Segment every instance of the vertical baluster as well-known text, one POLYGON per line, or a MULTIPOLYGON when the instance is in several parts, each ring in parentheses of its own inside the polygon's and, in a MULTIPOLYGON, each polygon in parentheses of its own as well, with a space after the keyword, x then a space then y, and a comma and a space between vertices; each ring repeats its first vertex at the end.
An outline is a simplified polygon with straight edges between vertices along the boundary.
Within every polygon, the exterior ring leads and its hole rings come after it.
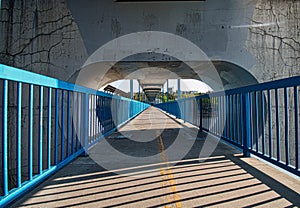
POLYGON ((70 127, 70 107, 71 109, 70 102, 70 91, 67 91, 67 137, 66 152, 66 157, 68 157, 70 153, 69 149, 70 147, 70 130, 71 132, 70 127))
POLYGON ((72 92, 72 117, 71 124, 72 128, 71 137, 72 138, 71 145, 71 154, 75 153, 74 152, 74 145, 75 133, 74 128, 75 128, 74 124, 75 120, 74 118, 75 116, 75 112, 77 111, 75 103, 75 96, 76 92, 72 92))
POLYGON ((233 108, 233 141, 236 143, 238 143, 237 132, 237 103, 236 105, 237 101, 237 94, 234 94, 233 97, 233 104, 232 102, 233 108))
POLYGON ((221 136, 225 137, 223 136, 225 136, 224 132, 225 128, 225 121, 226 115, 225 117, 226 113, 225 115, 226 111, 224 106, 225 104, 225 100, 224 102, 225 98, 225 95, 221 97, 222 106, 221 107, 221 112, 222 118, 221 123, 222 121, 221 130, 221 136))
POLYGON ((245 111, 243 102, 244 100, 244 96, 242 93, 240 96, 240 110, 241 120, 240 118, 241 125, 240 123, 241 127, 241 144, 244 148, 245 145, 243 137, 244 139, 246 135, 245 136, 245 131, 244 126, 245 128, 244 124, 245 125, 244 123, 246 122, 245 113, 244 113, 245 111))
POLYGON ((185 123, 186 121, 186 111, 185 113, 186 109, 186 102, 184 100, 182 101, 183 109, 182 118, 185 123))
POLYGON ((226 111, 225 126, 225 137, 228 138, 228 133, 229 119, 229 106, 228 108, 229 104, 229 100, 228 96, 230 95, 225 95, 225 101, 226 99, 225 106, 226 111))
MULTIPOLYGON (((91 95, 92 98, 91 103, 90 105, 92 110, 91 115, 93 119, 92 118, 92 122, 93 123, 89 124, 93 126, 93 140, 94 142, 97 138, 97 131, 96 116, 96 97, 95 95, 91 95)), ((118 121, 117 119, 116 122, 118 122, 118 121)), ((116 123, 118 124, 120 123, 116 123)))
POLYGON ((214 97, 213 108, 213 113, 215 128, 214 133, 217 134, 218 125, 217 110, 219 108, 216 107, 217 101, 217 97, 214 97))
POLYGON ((249 157, 250 155, 250 150, 249 152, 250 147, 252 150, 251 145, 251 125, 250 120, 251 122, 250 116, 251 118, 251 107, 250 107, 252 102, 251 99, 251 95, 250 93, 246 93, 244 96, 244 100, 243 109, 244 109, 243 114, 244 122, 243 127, 244 131, 243 144, 243 152, 244 156, 249 157))
POLYGON ((215 97, 212 97, 211 100, 211 114, 210 118, 211 122, 210 122, 212 125, 212 132, 215 133, 215 128, 216 126, 214 114, 215 108, 214 110, 215 97))
POLYGON ((48 145, 47 159, 48 163, 48 169, 50 169, 51 165, 51 130, 52 132, 51 122, 52 106, 51 107, 52 103, 52 88, 49 87, 48 90, 48 143, 47 141, 48 145))
POLYGON ((22 128, 21 130, 22 122, 22 110, 21 112, 22 104, 22 83, 18 82, 17 87, 17 132, 17 145, 16 143, 17 151, 16 149, 17 157, 17 168, 16 166, 17 172, 17 187, 21 187, 22 179, 21 172, 22 174, 22 155, 21 151, 22 141, 22 128))
POLYGON ((220 96, 218 100, 218 116, 219 120, 218 125, 219 123, 218 130, 218 135, 222 136, 222 97, 220 96))
POLYGON ((287 88, 284 88, 284 106, 285 122, 285 153, 286 165, 287 165, 291 164, 289 162, 289 123, 288 106, 289 108, 288 103, 288 95, 287 88))
POLYGON ((240 127, 240 144, 243 145, 243 138, 242 140, 243 136, 243 129, 242 131, 243 127, 243 101, 242 103, 243 99, 243 95, 241 92, 239 101, 240 111, 240 121, 239 119, 240 125, 239 123, 240 127))
POLYGON ((250 148, 253 149, 253 130, 254 126, 253 117, 253 95, 250 91, 249 93, 249 112, 250 116, 248 117, 249 121, 249 125, 250 129, 249 130, 249 134, 250 148))
POLYGON ((222 98, 222 134, 225 138, 226 124, 226 104, 225 100, 226 96, 225 94, 222 98))
POLYGON ((59 121, 59 92, 57 88, 55 91, 55 136, 54 140, 55 138, 54 145, 54 163, 55 165, 58 164, 58 135, 59 129, 58 125, 59 121))
POLYGON ((85 95, 84 93, 83 108, 84 117, 83 136, 83 142, 85 153, 86 156, 88 154, 89 136, 89 105, 89 99, 90 95, 86 93, 85 95))
POLYGON ((82 108, 81 110, 81 93, 78 93, 77 96, 77 127, 76 129, 77 133, 76 148, 76 152, 80 149, 81 149, 80 145, 81 139, 81 131, 80 127, 81 121, 80 123, 81 119, 81 114, 82 116, 81 112, 82 108))
POLYGON ((218 130, 217 132, 219 136, 222 136, 221 129, 221 121, 222 117, 221 110, 221 98, 223 97, 219 96, 218 99, 218 104, 217 108, 218 114, 217 113, 218 123, 218 130))
MULTIPOLYGON (((87 128, 88 132, 88 139, 89 143, 92 142, 92 138, 93 132, 92 134, 93 130, 93 125, 90 125, 93 123, 92 118, 93 120, 92 111, 93 107, 91 105, 90 107, 88 112, 89 116, 89 120, 90 118, 89 123, 90 124, 88 130, 87 128)), ((93 100, 92 94, 89 99, 91 100, 91 104, 92 104, 92 98, 93 100)))
POLYGON ((3 83, 3 96, 2 94, 3 101, 2 106, 3 106, 2 125, 2 166, 3 174, 2 172, 3 178, 3 194, 5 197, 8 193, 8 80, 4 80, 3 83))
POLYGON ((264 125, 265 119, 265 106, 264 93, 265 92, 261 91, 261 98, 260 96, 261 100, 261 127, 262 143, 262 152, 264 156, 265 154, 265 129, 264 125))
POLYGON ((203 98, 199 98, 199 105, 200 119, 200 129, 201 133, 203 130, 203 109, 202 102, 203 104, 202 99, 203 98))
POLYGON ((279 115, 280 114, 279 111, 279 106, 278 93, 278 89, 275 89, 275 97, 276 113, 276 128, 277 144, 277 161, 280 161, 280 130, 279 115))
POLYGON ((76 133, 75 142, 75 152, 77 152, 79 143, 79 137, 80 139, 79 132, 79 112, 80 114, 79 110, 80 112, 79 103, 79 98, 80 94, 78 93, 76 93, 76 109, 75 107, 76 116, 75 123, 76 121, 75 126, 75 135, 76 133))
POLYGON ((298 116, 298 110, 299 106, 298 99, 298 88, 296 85, 294 88, 294 104, 295 112, 294 110, 295 122, 295 167, 297 171, 299 168, 299 136, 298 121, 299 123, 298 116))
POLYGON ((64 131, 65 121, 64 123, 65 117, 64 119, 65 115, 64 100, 64 90, 62 90, 61 93, 61 161, 63 161, 65 157, 65 148, 64 150, 65 146, 64 144, 65 142, 64 131))
POLYGON ((236 143, 239 144, 239 115, 240 117, 239 112, 239 107, 238 102, 239 98, 239 94, 236 94, 235 97, 236 98, 235 101, 235 112, 236 116, 234 117, 236 117, 235 124, 236 129, 235 130, 236 143))
POLYGON ((28 157, 29 155, 28 162, 28 170, 29 180, 32 180, 33 172, 33 94, 33 86, 31 83, 29 86, 29 129, 28 136, 29 140, 28 145, 28 157))
POLYGON ((42 174, 43 168, 43 93, 44 89, 43 86, 39 86, 40 90, 39 96, 40 96, 39 104, 40 106, 39 111, 39 174, 42 174))
POLYGON ((258 92, 254 92, 255 98, 255 136, 256 148, 256 152, 260 151, 259 150, 259 118, 258 120, 259 114, 259 110, 258 112, 259 108, 258 110, 259 106, 258 101, 258 92))
MULTIPOLYGON (((97 136, 96 138, 98 141, 99 137, 100 130, 99 126, 100 128, 99 123, 99 98, 98 96, 94 97, 96 98, 96 104, 95 109, 96 107, 95 112, 96 118, 97 132, 97 136)), ((121 112, 120 109, 119 112, 121 112)), ((120 106, 121 108, 121 105, 120 106)))
POLYGON ((213 117, 213 101, 214 103, 213 98, 209 98, 210 108, 210 112, 208 126, 209 132, 214 132, 214 128, 213 117))
POLYGON ((240 118, 241 114, 240 107, 240 95, 242 94, 237 94, 237 98, 236 103, 237 109, 236 113, 237 115, 237 119, 236 123, 237 127, 237 143, 240 144, 241 144, 240 139, 241 141, 240 128, 241 130, 240 125, 240 118))
MULTIPOLYGON (((98 99, 99 99, 97 95, 95 97, 96 101, 95 99, 95 116, 96 120, 95 118, 96 126, 96 140, 100 139, 99 138, 99 124, 98 120, 99 122, 98 107, 99 107, 98 104, 99 104, 98 99)), ((119 108, 119 112, 121 112, 120 110, 119 108)), ((121 103, 120 106, 121 108, 121 103)))
POLYGON ((90 130, 90 142, 93 142, 95 139, 95 124, 94 119, 95 121, 94 112, 94 97, 92 94, 90 97, 90 112, 89 116, 90 114, 90 120, 89 118, 90 122, 89 126, 90 130))
POLYGON ((268 107, 268 113, 269 127, 268 125, 269 129, 269 139, 268 137, 269 141, 269 157, 272 158, 272 151, 273 153, 272 148, 273 148, 272 141, 272 136, 273 138, 272 133, 272 108, 271 97, 270 90, 267 91, 268 107))
POLYGON ((230 98, 230 140, 233 141, 233 126, 234 128, 233 119, 233 95, 231 95, 230 98))

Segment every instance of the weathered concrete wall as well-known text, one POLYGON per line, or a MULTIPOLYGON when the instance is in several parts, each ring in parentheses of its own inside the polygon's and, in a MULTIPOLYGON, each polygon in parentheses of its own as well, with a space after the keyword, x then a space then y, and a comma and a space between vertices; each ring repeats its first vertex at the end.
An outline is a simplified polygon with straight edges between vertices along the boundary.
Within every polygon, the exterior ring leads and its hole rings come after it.
POLYGON ((2 2, 0 30, 0 62, 42 74, 48 75, 65 80, 72 74, 74 70, 79 68, 87 58, 84 45, 76 24, 64 0, 37 1, 33 0, 26 1, 6 0, 2 2))
POLYGON ((295 75, 300 75, 300 1, 288 0, 275 1, 267 0, 258 0, 252 17, 251 22, 254 26, 248 28, 248 36, 246 46, 247 50, 255 57, 256 62, 254 66, 249 69, 260 81, 265 81, 277 79, 295 75))
POLYGON ((299 13, 300 2, 292 0, 271 1, 267 0, 254 0, 248 1, 232 0, 220 1, 214 0, 202 2, 176 3, 118 3, 111 0, 98 1, 94 0, 87 2, 83 0, 71 1, 60 0, 42 1, 13 1, 3 0, 2 5, 1 16, 0 62, 36 72, 67 80, 80 68, 87 58, 91 54, 105 43, 117 37, 131 33, 148 30, 163 31, 179 35, 193 42, 213 60, 224 60, 235 63, 243 67, 256 77, 258 81, 263 81, 281 78, 299 74, 299 26, 299 13))
MULTIPOLYGON (((83 64, 87 57, 85 48, 77 26, 65 2, 60 0, 42 1, 22 1, 9 0, 2 1, 0 29, 0 63, 14 66, 38 73, 50 76, 64 80, 68 80, 71 74, 83 64)), ((10 176, 9 181, 10 188, 16 185, 16 144, 15 146, 16 130, 16 84, 10 83, 9 87, 8 120, 9 126, 8 135, 10 139, 9 144, 9 156, 10 160, 9 167, 10 176)), ((27 149, 28 143, 28 85, 24 87, 22 101, 22 149, 27 149)), ((39 99, 38 90, 36 87, 34 93, 33 128, 34 149, 38 150, 38 135, 39 99)), ((28 156, 25 151, 22 155, 22 176, 23 180, 27 178, 28 174, 28 156)), ((35 174, 38 170, 38 152, 34 150, 33 167, 35 174)), ((44 127, 46 126, 47 116, 44 111, 44 127)), ((47 132, 45 128, 43 132, 45 137, 47 132)), ((42 147, 46 148, 46 139, 42 147)), ((2 101, 0 107, 0 113, 2 110, 2 101)))
MULTIPOLYGON (((160 31, 178 35, 190 41, 200 48, 211 60, 225 60, 236 64, 248 69, 252 67, 255 63, 255 59, 245 48, 245 44, 247 37, 248 28, 243 28, 239 30, 232 29, 232 26, 248 25, 252 17, 255 6, 255 0, 248 1, 232 0, 228 0, 222 1, 214 0, 199 2, 169 2, 147 3, 118 3, 110 0, 96 1, 91 1, 87 4, 85 0, 79 0, 75 1, 68 1, 69 8, 78 26, 89 55, 108 42, 118 37, 125 35, 143 31, 160 31)), ((111 52, 119 48, 112 48, 107 50, 106 56, 111 56, 111 52)), ((171 51, 168 55, 173 56, 171 48, 165 47, 163 51, 171 51)), ((149 52, 155 52, 163 49, 151 48, 149 52)), ((131 48, 127 48, 129 54, 131 48)), ((183 51, 187 54, 191 51, 183 51)), ((153 61, 160 61, 158 58, 153 61)))
MULTIPOLYGON (((255 57, 256 62, 254 66, 249 69, 259 80, 261 82, 288 77, 296 75, 300 75, 300 1, 288 0, 282 1, 258 0, 251 20, 252 27, 249 27, 246 45, 247 50, 255 57)), ((294 95, 291 88, 289 91, 289 141, 290 143, 289 154, 293 166, 295 163, 295 140, 294 111, 294 95)), ((285 144, 285 129, 284 106, 283 99, 280 99, 279 104, 279 120, 281 130, 279 136, 280 144, 283 148, 285 144)), ((273 137, 276 138, 276 117, 274 93, 272 91, 272 119, 273 137)), ((273 153, 276 157, 276 140, 273 138, 273 153)), ((285 162, 285 153, 283 149, 281 149, 281 157, 285 162)), ((265 128, 269 129, 269 121, 266 117, 265 128)), ((283 97, 283 91, 279 90, 279 97, 283 97)), ((269 138, 269 134, 266 130, 266 138, 269 138)))

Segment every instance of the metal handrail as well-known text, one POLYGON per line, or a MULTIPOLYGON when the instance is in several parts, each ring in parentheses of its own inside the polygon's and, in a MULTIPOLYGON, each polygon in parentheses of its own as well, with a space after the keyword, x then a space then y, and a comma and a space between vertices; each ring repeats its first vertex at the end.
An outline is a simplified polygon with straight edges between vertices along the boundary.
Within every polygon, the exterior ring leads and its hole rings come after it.
POLYGON ((209 132, 243 150, 245 156, 253 154, 263 159, 296 175, 300 176, 299 163, 299 104, 300 76, 292 77, 228 90, 202 95, 192 98, 182 99, 178 101, 157 104, 155 106, 186 121, 199 127, 199 129, 209 132))
POLYGON ((41 182, 77 157, 82 154, 87 154, 88 149, 100 140, 112 133, 122 125, 150 106, 148 104, 109 94, 49 77, 0 64, 0 83, 3 87, 0 88, 0 98, 2 101, 1 140, 0 144, 1 148, 0 195, 0 207, 7 205, 33 187, 41 182), (9 128, 17 131, 15 135, 9 134, 9 128), (10 144, 15 142, 17 148, 13 149, 10 144), (15 184, 11 179, 16 180, 15 184))

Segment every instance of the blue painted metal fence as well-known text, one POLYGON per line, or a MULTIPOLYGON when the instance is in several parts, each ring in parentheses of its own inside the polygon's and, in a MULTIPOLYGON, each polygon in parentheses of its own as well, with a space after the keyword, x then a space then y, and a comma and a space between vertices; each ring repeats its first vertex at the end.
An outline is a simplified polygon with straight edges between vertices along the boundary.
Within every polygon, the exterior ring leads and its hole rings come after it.
POLYGON ((52 78, 29 72, 0 64, 0 99, 2 104, 0 106, 1 121, 0 145, 1 149, 0 170, 0 207, 4 206, 24 193, 38 183, 80 155, 86 152, 90 147, 101 139, 113 132, 120 126, 150 106, 147 104, 127 99, 69 83, 52 78))
POLYGON ((213 134, 243 150, 246 156, 253 154, 261 158, 295 174, 300 176, 299 163, 299 104, 300 76, 280 80, 219 92, 204 95, 193 98, 158 104, 155 106, 161 109, 199 127, 201 131, 204 130, 213 134))

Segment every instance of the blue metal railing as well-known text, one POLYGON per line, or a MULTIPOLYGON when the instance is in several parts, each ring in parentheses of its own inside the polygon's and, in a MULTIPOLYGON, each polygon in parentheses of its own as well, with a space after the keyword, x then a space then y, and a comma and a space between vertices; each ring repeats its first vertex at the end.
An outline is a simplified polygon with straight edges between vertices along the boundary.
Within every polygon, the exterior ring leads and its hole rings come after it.
POLYGON ((109 94, 69 83, 52 78, 7 66, 0 64, 0 101, 1 99, 0 112, 1 116, 0 123, 1 129, 0 138, 1 156, 0 163, 1 167, 0 172, 0 207, 5 206, 18 197, 68 163, 80 155, 86 152, 90 147, 150 106, 148 104, 109 94))
POLYGON ((163 110, 197 126, 202 130, 209 132, 234 145, 243 150, 245 156, 253 154, 286 170, 300 176, 299 165, 299 104, 300 76, 285 79, 263 83, 225 91, 221 92, 216 92, 192 98, 158 104, 155 106, 163 110))

